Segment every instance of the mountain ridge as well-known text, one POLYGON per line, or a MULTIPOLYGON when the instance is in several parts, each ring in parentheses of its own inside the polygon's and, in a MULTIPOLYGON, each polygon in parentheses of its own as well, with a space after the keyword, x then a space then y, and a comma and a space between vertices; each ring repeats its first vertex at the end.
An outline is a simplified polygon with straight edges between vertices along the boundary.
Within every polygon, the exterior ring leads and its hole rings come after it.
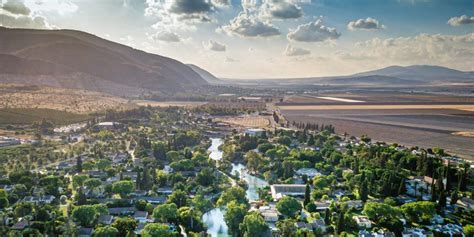
POLYGON ((94 89, 94 84, 109 85, 101 87, 100 92, 105 92, 121 96, 138 96, 136 91, 170 93, 192 91, 208 84, 198 73, 179 61, 159 55, 152 54, 110 41, 85 32, 73 30, 48 30, 14 29, 0 27, 0 54, 14 56, 16 60, 22 59, 23 67, 19 66, 16 70, 10 68, 0 67, 0 82, 7 83, 15 83, 15 79, 24 71, 32 71, 41 72, 38 76, 44 80, 23 80, 22 83, 39 84, 58 84, 68 88, 80 86, 76 89, 94 89), (75 73, 75 79, 80 81, 72 83, 67 77, 70 73, 75 73), (57 71, 51 68, 66 68, 70 70, 57 71), (119 93, 115 93, 114 87, 120 88, 119 93), (48 83, 48 78, 56 83, 48 83), (130 93, 124 88, 131 88, 130 93), (96 82, 92 80, 101 80, 96 82))

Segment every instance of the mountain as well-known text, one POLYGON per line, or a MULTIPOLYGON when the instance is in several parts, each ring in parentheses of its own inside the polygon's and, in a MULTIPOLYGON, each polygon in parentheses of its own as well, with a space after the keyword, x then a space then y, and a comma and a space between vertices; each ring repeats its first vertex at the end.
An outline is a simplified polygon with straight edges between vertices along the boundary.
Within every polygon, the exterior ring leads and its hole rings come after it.
POLYGON ((414 65, 405 67, 399 66, 392 66, 380 69, 356 74, 352 75, 352 77, 367 76, 379 75, 386 76, 396 77, 402 79, 423 81, 426 82, 440 82, 463 81, 470 81, 474 80, 474 72, 465 72, 457 70, 439 66, 425 65, 414 65))
POLYGON ((165 57, 148 53, 120 44, 100 38, 94 35, 79 31, 71 30, 48 30, 12 29, 0 27, 0 83, 20 83, 92 90, 123 96, 136 96, 141 93, 148 92, 159 92, 168 93, 192 91, 208 84, 201 76, 192 69, 181 62, 165 57))
POLYGON ((363 85, 398 85, 402 84, 405 85, 409 85, 420 84, 420 82, 415 80, 403 79, 396 77, 391 76, 375 75, 369 75, 365 76, 361 76, 341 77, 333 78, 321 80, 321 82, 329 84, 340 84, 363 85))
POLYGON ((214 84, 219 84, 224 83, 224 82, 209 72, 198 66, 193 64, 185 64, 197 73, 205 80, 209 83, 214 84))

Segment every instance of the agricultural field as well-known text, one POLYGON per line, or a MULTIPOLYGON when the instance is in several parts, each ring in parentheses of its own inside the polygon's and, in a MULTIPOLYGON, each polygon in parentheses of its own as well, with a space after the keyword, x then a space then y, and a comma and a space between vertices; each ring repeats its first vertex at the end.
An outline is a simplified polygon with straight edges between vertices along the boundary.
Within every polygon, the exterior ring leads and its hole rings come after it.
POLYGON ((216 121, 230 124, 234 126, 244 127, 261 128, 266 128, 270 126, 270 117, 268 116, 242 116, 236 117, 233 116, 229 117, 220 117, 216 118, 216 121))
POLYGON ((80 122, 90 119, 91 117, 87 115, 81 114, 77 114, 68 112, 49 109, 20 108, 15 108, 13 109, 0 109, 0 125, 30 125, 35 122, 40 122, 44 119, 52 122, 56 125, 62 125, 80 122))
POLYGON ((294 121, 299 122, 325 124, 332 124, 336 129, 337 133, 348 133, 356 136, 367 135, 376 140, 402 144, 409 146, 417 146, 426 148, 433 147, 440 147, 456 155, 474 160, 474 136, 474 97, 462 97, 419 94, 391 94, 387 95, 376 94, 370 95, 362 94, 311 96, 295 96, 287 97, 283 103, 278 104, 280 111, 290 123, 294 121), (363 101, 365 102, 348 102, 318 98, 318 97, 330 97, 352 100, 363 101))

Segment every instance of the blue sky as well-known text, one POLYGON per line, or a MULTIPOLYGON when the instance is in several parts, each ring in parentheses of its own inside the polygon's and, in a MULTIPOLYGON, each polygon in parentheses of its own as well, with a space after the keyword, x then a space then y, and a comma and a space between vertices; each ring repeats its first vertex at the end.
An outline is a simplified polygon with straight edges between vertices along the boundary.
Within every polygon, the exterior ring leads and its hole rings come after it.
POLYGON ((431 64, 445 66, 461 70, 474 70, 474 65, 471 61, 474 57, 474 1, 470 0, 352 0, 156 0, 3 0, 0 12, 0 25, 11 27, 36 28, 65 28, 86 31, 107 39, 150 52, 174 58, 184 62, 198 65, 221 77, 240 78, 269 78, 323 76, 347 74, 393 65, 431 64))

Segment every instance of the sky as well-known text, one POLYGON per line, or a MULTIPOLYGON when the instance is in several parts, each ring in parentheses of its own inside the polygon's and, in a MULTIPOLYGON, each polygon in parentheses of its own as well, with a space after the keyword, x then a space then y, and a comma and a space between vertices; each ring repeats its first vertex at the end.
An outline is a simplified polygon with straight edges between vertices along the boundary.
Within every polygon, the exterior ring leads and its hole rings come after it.
POLYGON ((261 78, 317 77, 323 76, 346 75, 393 65, 412 65, 419 64, 444 66, 465 71, 474 71, 474 0, 265 0, 0 0, 0 25, 8 27, 50 29, 73 29, 83 31, 142 50, 197 65, 222 78, 246 79, 261 78))

